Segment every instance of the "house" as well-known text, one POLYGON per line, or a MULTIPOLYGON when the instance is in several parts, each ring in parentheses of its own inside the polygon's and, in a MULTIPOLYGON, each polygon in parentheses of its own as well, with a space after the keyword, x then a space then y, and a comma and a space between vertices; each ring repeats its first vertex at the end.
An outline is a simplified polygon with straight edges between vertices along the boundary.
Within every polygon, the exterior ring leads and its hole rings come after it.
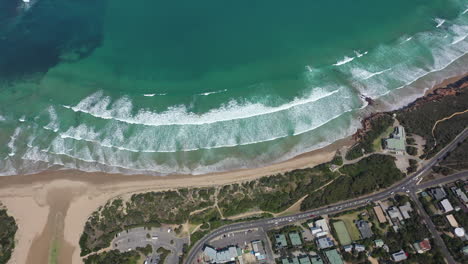
POLYGON ((458 187, 455 191, 455 193, 458 197, 465 205, 468 204, 468 199, 467 195, 460 189, 458 187))
POLYGON ((341 256, 336 249, 332 249, 332 250, 325 251, 324 253, 330 264, 344 264, 343 260, 342 260, 341 256))
POLYGON ((453 211, 453 208, 451 204, 448 199, 445 199, 440 202, 440 206, 444 213, 447 213, 453 211))
POLYGON ((299 263, 302 264, 311 264, 311 262, 308 256, 306 255, 307 256, 303 256, 299 257, 299 263))
POLYGON ((353 246, 351 245, 347 245, 343 247, 344 251, 350 253, 352 252, 353 246))
POLYGON ((324 264, 324 263, 320 256, 319 255, 315 255, 310 257, 311 263, 312 264, 324 264))
POLYGON ((375 247, 379 248, 384 246, 385 243, 384 242, 382 239, 378 239, 374 241, 375 247))
POLYGON ((364 245, 356 244, 354 246, 355 251, 358 252, 362 252, 366 250, 365 246, 364 245))
POLYGON ((317 245, 319 249, 324 249, 329 248, 334 246, 334 243, 331 238, 327 237, 321 237, 323 238, 318 238, 316 241, 317 245))
POLYGON ((373 209, 376 215, 379 222, 379 223, 383 223, 387 222, 387 220, 383 211, 381 207, 380 206, 377 206, 373 207, 373 209))
POLYGON ((444 189, 440 187, 436 188, 434 188, 429 190, 429 194, 436 200, 440 200, 446 197, 447 195, 444 189))
POLYGON ((402 250, 401 250, 397 252, 392 254, 391 256, 394 262, 399 262, 403 261, 407 259, 407 254, 402 250))
POLYGON ((410 203, 408 202, 404 205, 399 207, 399 209, 404 219, 409 219, 411 217, 409 213, 413 211, 413 210, 410 203))
POLYGON ((369 238, 373 236, 373 233, 370 226, 368 222, 363 220, 360 220, 356 222, 356 224, 361 234, 361 237, 364 238, 369 238))
POLYGON ((316 236, 316 234, 321 233, 324 231, 319 227, 312 227, 310 228, 312 235, 316 236))
POLYGON ((385 139, 385 148, 392 151, 403 154, 406 150, 406 137, 405 130, 403 126, 397 126, 394 130, 389 139, 385 139))
POLYGON ((258 240, 250 242, 252 243, 252 247, 254 254, 257 259, 257 260, 261 261, 266 260, 266 256, 264 247, 262 241, 258 240))
POLYGON ((302 242, 300 236, 297 232, 291 232, 293 233, 289 233, 289 237, 291 241, 292 246, 301 246, 302 244, 302 242))
POLYGON ((468 255, 468 246, 466 246, 462 248, 462 251, 464 255, 468 255))
POLYGON ((403 219, 403 217, 397 207, 390 207, 387 211, 387 212, 392 220, 394 219, 398 219, 400 221, 404 220, 403 219))
POLYGON ((315 221, 315 226, 321 228, 323 232, 325 232, 329 233, 330 230, 326 220, 325 219, 322 219, 315 221))
POLYGON ((423 253, 428 251, 431 250, 431 245, 429 239, 428 240, 427 238, 420 242, 418 242, 413 244, 414 249, 420 254, 424 254, 423 253))
POLYGON ((458 227, 459 227, 459 225, 457 221, 453 215, 454 214, 448 214, 450 215, 446 215, 446 217, 450 225, 455 228, 458 227))
POLYGON ((284 234, 276 234, 275 237, 276 243, 276 247, 281 248, 285 247, 287 246, 287 242, 286 238, 284 234))
POLYGON ((299 261, 297 257, 293 257, 292 259, 284 258, 282 260, 282 264, 299 264, 299 261))
POLYGON ((239 256, 238 252, 237 247, 232 246, 224 249, 216 250, 214 248, 207 246, 205 246, 204 251, 204 255, 208 258, 208 262, 211 263, 224 263, 231 262, 235 261, 238 256, 239 256))

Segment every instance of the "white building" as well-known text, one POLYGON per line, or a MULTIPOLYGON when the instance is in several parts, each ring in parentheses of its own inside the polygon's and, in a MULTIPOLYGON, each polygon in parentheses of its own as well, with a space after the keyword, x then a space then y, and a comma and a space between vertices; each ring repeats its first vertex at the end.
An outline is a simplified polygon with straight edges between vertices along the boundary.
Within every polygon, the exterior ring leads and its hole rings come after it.
POLYGON ((450 212, 454 210, 452 205, 451 204, 448 199, 445 199, 440 202, 441 208, 442 210, 443 208, 444 213, 446 213, 450 212))

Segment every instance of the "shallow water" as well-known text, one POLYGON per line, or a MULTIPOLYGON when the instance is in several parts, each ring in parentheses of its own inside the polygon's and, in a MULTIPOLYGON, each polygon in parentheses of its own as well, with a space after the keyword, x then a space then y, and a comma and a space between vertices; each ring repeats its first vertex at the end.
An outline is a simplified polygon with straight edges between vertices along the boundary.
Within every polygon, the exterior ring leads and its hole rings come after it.
POLYGON ((87 171, 164 174, 179 173, 195 174, 261 165, 285 159, 325 145, 353 133, 359 125, 359 119, 369 112, 363 95, 381 101, 388 109, 400 107, 422 93, 423 89, 444 78, 467 72, 468 0, 406 1, 339 0, 325 1, 296 1, 292 4, 277 0, 239 1, 228 3, 217 1, 105 1, 37 0, 26 6, 19 1, 0 12, 0 175, 30 173, 46 169, 74 168, 87 171))

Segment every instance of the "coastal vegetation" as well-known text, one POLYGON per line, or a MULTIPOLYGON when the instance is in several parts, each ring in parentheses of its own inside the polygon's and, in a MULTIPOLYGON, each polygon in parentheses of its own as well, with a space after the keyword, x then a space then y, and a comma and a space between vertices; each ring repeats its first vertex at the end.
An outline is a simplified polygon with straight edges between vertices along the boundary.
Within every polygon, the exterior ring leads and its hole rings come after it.
POLYGON ((301 205, 301 209, 305 210, 314 208, 367 194, 389 186, 405 176, 396 166, 393 157, 387 155, 375 154, 361 160, 354 164, 343 166, 339 171, 343 174, 333 182, 320 190, 312 193, 305 199, 301 205))
POLYGON ((394 121, 391 115, 387 114, 381 114, 369 119, 370 123, 368 126, 371 128, 364 131, 359 135, 359 139, 357 143, 352 146, 345 156, 347 160, 351 160, 356 159, 363 156, 364 154, 368 154, 372 153, 376 150, 373 143, 391 126, 393 125, 394 121))
POLYGON ((424 97, 407 107, 394 111, 398 120, 405 128, 408 133, 416 134, 424 138, 426 142, 422 158, 430 158, 444 147, 468 126, 468 113, 461 114, 450 117, 456 113, 460 113, 468 109, 468 89, 459 87, 464 87, 465 83, 468 82, 468 77, 466 77, 442 89, 432 95, 424 97))
POLYGON ((15 219, 7 214, 7 210, 3 208, 0 208, 0 264, 6 264, 10 258, 12 253, 15 246, 15 235, 18 228, 15 219))

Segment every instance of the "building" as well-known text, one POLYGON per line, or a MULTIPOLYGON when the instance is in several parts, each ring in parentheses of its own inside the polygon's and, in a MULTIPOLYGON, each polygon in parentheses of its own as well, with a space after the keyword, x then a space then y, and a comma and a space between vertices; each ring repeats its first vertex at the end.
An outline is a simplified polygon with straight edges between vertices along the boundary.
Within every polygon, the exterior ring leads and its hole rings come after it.
POLYGON ((387 212, 392 220, 397 219, 400 221, 402 221, 404 219, 400 211, 399 211, 397 207, 390 207, 387 211, 387 212))
POLYGON ((321 233, 324 231, 319 227, 312 227, 310 228, 312 235, 316 236, 316 234, 321 233))
POLYGON ((363 220, 360 220, 356 222, 356 224, 361 234, 361 237, 364 238, 369 238, 373 236, 373 233, 370 226, 368 222, 363 220))
POLYGON ((254 241, 252 241, 252 246, 253 252, 258 261, 262 261, 266 260, 266 255, 264 247, 262 241, 258 240, 254 241))
POLYGON ((307 256, 302 256, 297 259, 299 259, 299 263, 302 264, 311 264, 311 262, 308 256, 306 255, 307 256))
POLYGON ((448 214, 450 215, 446 215, 446 217, 450 225, 455 228, 458 227, 459 227, 459 225, 457 221, 453 215, 454 214, 448 214))
POLYGON ((391 256, 394 262, 399 262, 403 261, 407 259, 407 254, 402 250, 401 250, 397 252, 392 254, 391 256))
POLYGON ((325 219, 322 219, 315 221, 315 226, 321 228, 323 232, 325 232, 329 233, 330 230, 326 220, 325 219))
POLYGON ((231 262, 235 261, 238 256, 239 256, 238 252, 237 247, 232 246, 224 249, 216 250, 214 248, 207 246, 205 246, 204 251, 204 255, 208 258, 208 262, 213 264, 218 263, 224 263, 231 262))
POLYGON ((413 210, 410 203, 408 202, 404 205, 399 207, 399 209, 404 219, 408 219, 412 217, 410 215, 409 213, 413 211, 413 210))
POLYGON ((431 250, 431 245, 429 239, 428 240, 427 238, 420 242, 418 242, 413 244, 414 249, 420 254, 422 254, 430 250, 431 250))
POLYGON ((456 237, 461 238, 465 238, 465 233, 466 235, 465 229, 462 227, 458 227, 454 229, 454 233, 456 237))
POLYGON ((392 151, 403 154, 406 150, 406 137, 405 130, 403 126, 397 126, 394 130, 394 131, 389 138, 385 140, 385 148, 392 151))
POLYGON ((346 245, 348 246, 344 246, 343 249, 345 252, 351 253, 353 248, 353 246, 351 245, 346 245))
POLYGON ((291 241, 292 246, 301 246, 302 244, 302 242, 300 236, 297 232, 291 232, 293 233, 289 233, 289 237, 291 241))
POLYGON ((334 243, 332 239, 328 237, 321 237, 323 238, 318 238, 316 241, 317 245, 319 249, 324 249, 329 248, 334 246, 334 243))
POLYGON ((458 197, 465 205, 468 204, 468 199, 467 195, 460 189, 458 187, 455 191, 455 193, 458 197))
POLYGON ((362 252, 366 250, 365 246, 364 245, 356 244, 354 246, 354 250, 357 252, 362 252))
POLYGON ((448 199, 445 199, 440 202, 440 206, 444 213, 447 213, 453 211, 453 208, 451 204, 448 199))
POLYGON ((376 215, 379 222, 380 223, 386 223, 387 221, 387 220, 383 211, 381 207, 379 206, 375 206, 373 209, 376 215))
POLYGON ((332 250, 325 251, 324 253, 330 264, 344 264, 344 263, 341 256, 336 249, 332 249, 332 250))
POLYGON ((280 248, 285 247, 287 246, 287 242, 286 238, 284 234, 276 234, 275 237, 276 243, 276 247, 280 248))
POLYGON ((468 246, 466 246, 462 248, 462 251, 464 255, 468 255, 468 246))
POLYGON ((379 248, 384 246, 385 244, 383 240, 382 239, 378 239, 374 241, 375 247, 379 248))
POLYGON ((283 258, 282 260, 282 264, 299 264, 299 261, 297 257, 294 257, 290 259, 288 258, 283 258))
POLYGON ((312 264, 324 264, 324 263, 320 256, 319 255, 315 255, 310 257, 311 263, 312 264))
POLYGON ((440 200, 446 197, 447 195, 444 189, 440 187, 436 188, 434 188, 429 190, 429 194, 436 200, 440 200))

